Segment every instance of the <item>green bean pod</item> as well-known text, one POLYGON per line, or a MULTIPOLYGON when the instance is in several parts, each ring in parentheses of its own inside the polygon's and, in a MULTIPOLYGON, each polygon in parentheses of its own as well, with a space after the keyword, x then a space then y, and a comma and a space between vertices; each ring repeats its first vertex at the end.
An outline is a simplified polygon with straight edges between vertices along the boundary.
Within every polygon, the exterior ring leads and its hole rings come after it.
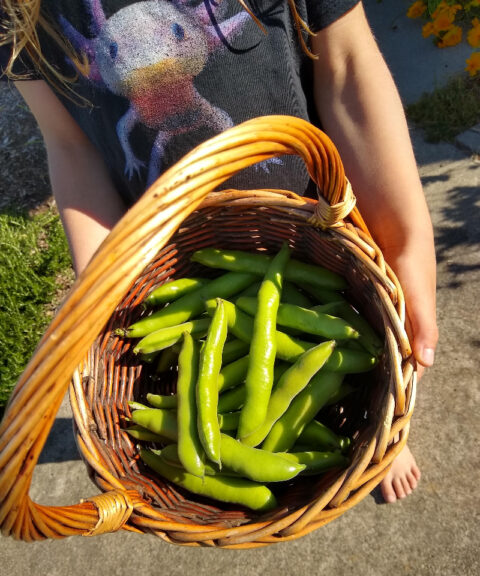
POLYGON ((300 394, 310 381, 322 368, 332 353, 335 346, 335 341, 328 341, 318 345, 304 353, 282 376, 275 387, 271 395, 263 422, 250 434, 241 438, 242 442, 250 446, 257 446, 268 436, 272 428, 277 420, 288 411, 290 405, 295 401, 295 397, 300 394))
POLYGON ((180 279, 171 280, 157 287, 145 298, 144 302, 146 306, 152 307, 172 302, 177 299, 198 289, 210 281, 205 278, 178 278, 180 279))
MULTIPOLYGON (((172 444, 165 446, 160 450, 151 449, 152 453, 159 455, 168 465, 181 468, 185 470, 178 456, 178 444, 172 444)), ((220 474, 224 476, 234 476, 238 477, 238 474, 223 467, 221 469, 215 464, 208 461, 204 463, 204 469, 205 475, 212 476, 218 475, 220 474)))
MULTIPOLYGON (((257 297, 249 296, 243 296, 243 295, 234 299, 233 302, 243 314, 244 311, 252 320, 255 316, 257 308, 257 297), (238 306, 238 301, 243 302, 241 301, 248 303, 253 302, 255 303, 254 307, 252 304, 248 305, 243 304, 242 306, 238 306)), ((296 337, 300 335, 300 331, 295 329, 283 327, 287 335, 296 337)), ((284 290, 282 287, 282 296, 284 290)), ((280 305, 283 303, 281 301, 280 305)))
MULTIPOLYGON (((221 413, 235 411, 241 409, 245 401, 246 391, 244 384, 240 384, 232 388, 227 390, 220 394, 218 402, 218 411, 221 413)), ((282 375, 290 366, 288 363, 282 362, 276 362, 274 368, 274 387, 282 375)))
POLYGON ((218 413, 217 418, 220 430, 223 431, 234 431, 238 428, 238 424, 240 412, 238 411, 234 411, 232 412, 218 413))
POLYGON ((219 396, 218 405, 218 409, 219 413, 223 413, 228 412, 239 410, 241 409, 244 403, 246 395, 246 390, 244 384, 240 385, 226 391, 219 396))
POLYGON ((248 354, 249 348, 249 342, 244 341, 237 338, 227 340, 224 346, 222 357, 222 364, 225 365, 229 364, 243 357, 248 354))
POLYGON ((162 395, 150 393, 147 393, 146 399, 153 408, 172 409, 177 408, 178 404, 178 397, 176 394, 170 395, 162 395))
POLYGON ((322 370, 316 374, 308 384, 292 401, 289 407, 275 423, 262 444, 262 448, 274 452, 284 452, 290 450, 297 440, 308 422, 312 420, 317 413, 325 404, 332 395, 336 393, 341 386, 343 378, 342 374, 322 370))
POLYGON ((368 372, 374 368, 378 362, 377 357, 373 356, 369 353, 363 350, 350 349, 346 347, 337 346, 325 364, 325 370, 332 372, 339 372, 343 374, 351 374, 368 372))
POLYGON ((255 281, 251 284, 244 290, 238 294, 236 296, 233 300, 235 302, 238 297, 248 296, 253 297, 257 297, 262 281, 263 280, 257 279, 257 281, 255 281))
POLYGON ((341 386, 337 392, 330 397, 325 406, 330 406, 335 404, 339 402, 345 398, 352 393, 356 388, 347 382, 343 382, 341 386))
MULTIPOLYGON (((293 304, 307 308, 311 308, 313 304, 311 302, 308 297, 301 292, 299 290, 292 282, 284 282, 282 289, 281 302, 293 304)), ((259 289, 261 285, 261 281, 253 283, 238 295, 233 301, 236 305, 238 297, 257 297, 259 289)))
POLYGON ((144 337, 137 343, 133 349, 134 354, 147 354, 159 351, 170 347, 180 341, 185 331, 197 335, 202 335, 206 334, 210 322, 210 318, 198 318, 181 324, 160 329, 150 333, 144 337))
POLYGON ((200 352, 199 370, 196 391, 196 395, 198 419, 197 423, 200 440, 209 459, 218 464, 220 463, 220 430, 217 418, 218 392, 218 378, 220 374, 223 348, 227 335, 227 321, 222 299, 219 301, 208 330, 207 336, 200 352))
POLYGON ((134 423, 158 435, 174 441, 178 441, 178 435, 177 418, 174 411, 154 408, 148 408, 144 409, 136 410, 132 411, 131 419, 134 423))
POLYGON ((142 318, 137 322, 128 327, 127 331, 121 331, 123 336, 138 338, 142 338, 148 334, 160 329, 181 324, 200 314, 204 309, 204 302, 209 299, 218 297, 227 298, 237 293, 242 290, 254 280, 255 276, 251 274, 230 272, 212 280, 197 290, 179 298, 173 302, 150 315, 142 318))
POLYGON ((244 381, 248 368, 249 359, 248 355, 238 359, 231 363, 226 365, 221 369, 218 381, 218 391, 221 392, 235 387, 239 384, 244 381))
MULTIPOLYGON (((204 248, 197 251, 192 255, 191 260, 210 267, 239 272, 247 272, 261 276, 264 276, 273 257, 262 253, 255 253, 236 250, 223 250, 212 248, 204 248)), ((285 278, 296 283, 300 281, 312 284, 319 287, 334 290, 342 290, 348 287, 345 278, 323 267, 306 263, 292 258, 288 263, 285 269, 285 278)))
MULTIPOLYGON (((231 302, 224 300, 225 312, 226 310, 229 331, 235 336, 246 343, 251 343, 253 334, 254 320, 248 315, 240 310, 231 302)), ((307 342, 291 336, 277 330, 275 334, 277 348, 276 353, 277 358, 291 363, 298 359, 306 350, 315 346, 315 343, 307 342)), ((206 302, 206 309, 208 314, 212 315, 216 306, 216 300, 210 300, 206 302)))
POLYGON ((189 333, 185 333, 181 350, 179 356, 177 386, 178 405, 177 412, 178 440, 178 455, 182 464, 187 472, 200 477, 204 477, 204 466, 205 454, 199 437, 197 423, 196 388, 199 365, 199 354, 198 345, 189 333))
POLYGON ((333 468, 344 468, 348 466, 350 461, 346 456, 338 452, 302 451, 304 452, 280 452, 281 456, 299 464, 304 465, 305 469, 300 473, 303 475, 314 475, 324 473, 324 472, 333 468))
POLYGON ((375 356, 380 356, 384 347, 383 341, 368 321, 347 302, 335 302, 321 306, 317 306, 312 309, 321 312, 340 316, 345 319, 348 323, 356 329, 360 335, 359 342, 363 345, 366 350, 375 356))
MULTIPOLYGON (((310 334, 321 336, 330 339, 335 339, 340 340, 354 338, 359 338, 359 333, 343 319, 332 315, 323 313, 316 310, 310 310, 293 304, 281 303, 279 306, 277 316, 277 324, 280 326, 295 329, 310 334)), ((242 310, 251 315, 256 314, 257 304, 257 299, 250 297, 241 297, 236 300, 236 305, 242 310)))
POLYGON ((163 444, 166 442, 171 441, 171 439, 165 437, 154 433, 138 425, 134 425, 124 430, 135 439, 140 441, 155 442, 163 444))
POLYGON ((346 303, 347 301, 343 295, 338 291, 315 285, 299 277, 294 283, 301 289, 311 296, 317 303, 324 305, 332 303, 342 302, 346 303))
POLYGON ((296 285, 291 282, 287 281, 283 285, 282 293, 281 302, 295 305, 303 307, 308 309, 312 307, 312 303, 308 297, 300 291, 296 285))
POLYGON ((129 406, 131 410, 138 410, 150 408, 148 406, 141 403, 137 401, 128 401, 128 406, 129 406))
POLYGON ((163 477, 193 493, 229 503, 238 504, 259 512, 269 511, 277 505, 275 497, 269 488, 256 482, 242 478, 222 475, 210 476, 205 476, 201 479, 174 466, 170 466, 158 455, 146 449, 140 449, 140 456, 146 465, 163 477))
POLYGON ((221 434, 221 455, 222 465, 242 476, 258 482, 278 482, 290 480, 306 468, 306 466, 301 464, 292 462, 276 454, 248 446, 237 440, 225 434, 221 434))
POLYGON ((291 365, 290 363, 282 361, 276 361, 274 368, 274 386, 276 386, 279 381, 287 370, 290 369, 291 365))
POLYGON ((318 420, 313 420, 307 424, 301 433, 296 444, 294 445, 294 449, 299 444, 310 447, 315 450, 341 450, 342 452, 347 451, 351 444, 351 439, 345 436, 341 436, 337 434, 318 420))
POLYGON ((287 244, 284 244, 279 252, 270 262, 259 290, 257 311, 254 320, 252 338, 250 348, 247 374, 245 378, 246 394, 245 401, 241 411, 238 428, 238 437, 241 439, 249 435, 261 425, 265 418, 273 382, 274 367, 277 347, 276 336, 276 318, 282 290, 284 271, 290 256, 290 250, 287 244))
POLYGON ((155 370, 157 373, 161 373, 166 372, 173 367, 177 365, 178 357, 178 351, 175 345, 171 345, 173 346, 166 348, 160 352, 155 370))

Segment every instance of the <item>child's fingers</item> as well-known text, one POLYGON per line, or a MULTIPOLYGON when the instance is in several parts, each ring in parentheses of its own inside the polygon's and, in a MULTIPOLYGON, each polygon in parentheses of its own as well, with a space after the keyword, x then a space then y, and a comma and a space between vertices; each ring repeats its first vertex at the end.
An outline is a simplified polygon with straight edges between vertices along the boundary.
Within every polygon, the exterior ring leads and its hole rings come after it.
POLYGON ((435 296, 428 292, 425 288, 422 290, 421 286, 412 285, 408 283, 404 290, 405 294, 407 311, 409 322, 409 329, 414 356, 419 364, 424 367, 429 367, 433 365, 438 338, 438 329, 436 319, 435 296))
POLYGON ((405 250, 395 258, 389 260, 387 253, 386 258, 396 273, 402 287, 405 299, 407 315, 407 323, 406 327, 412 346, 414 356, 419 365, 418 377, 422 375, 424 367, 429 367, 433 365, 438 338, 438 330, 436 318, 436 281, 435 260, 431 249, 427 246, 423 249, 418 244, 411 250, 405 250))
POLYGON ((432 322, 429 317, 421 318, 417 314, 416 319, 415 329, 409 315, 407 319, 407 330, 412 346, 414 356, 417 361, 417 376, 419 380, 423 376, 425 369, 433 365, 434 361, 436 345, 438 338, 438 331, 436 326, 436 322, 432 322))
POLYGON ((429 367, 433 365, 438 338, 438 330, 436 321, 435 300, 430 295, 421 293, 419 288, 412 295, 410 287, 404 289, 408 316, 407 329, 412 342, 413 353, 416 359, 422 366, 429 367))

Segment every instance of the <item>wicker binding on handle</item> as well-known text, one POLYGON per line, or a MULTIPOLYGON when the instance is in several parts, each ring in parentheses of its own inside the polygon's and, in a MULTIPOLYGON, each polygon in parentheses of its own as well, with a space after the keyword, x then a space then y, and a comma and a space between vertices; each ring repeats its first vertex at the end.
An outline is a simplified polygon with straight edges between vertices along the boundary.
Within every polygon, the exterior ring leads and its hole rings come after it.
POLYGON ((12 395, 0 429, 0 524, 3 533, 25 541, 95 534, 122 529, 152 533, 171 543, 236 548, 248 548, 297 538, 340 516, 365 496, 382 480, 394 458, 405 444, 414 404, 416 373, 405 328, 405 309, 401 287, 372 239, 356 207, 338 152, 325 134, 302 119, 272 115, 248 121, 200 145, 158 179, 108 236, 76 283, 39 344, 12 395), (139 312, 141 302, 155 284, 190 273, 189 255, 199 247, 212 246, 252 250, 263 249, 275 250, 287 239, 297 257, 320 264, 346 275, 358 306, 386 337, 385 352, 366 401, 367 419, 350 405, 341 416, 355 433, 352 463, 347 470, 332 472, 308 483, 296 482, 279 498, 279 508, 263 516, 197 498, 150 474, 138 461, 134 444, 122 428, 129 411, 127 401, 143 393, 142 367, 130 351, 130 344, 113 335, 113 329, 128 324, 139 312), (31 502, 29 492, 33 471, 61 402, 69 385, 78 446, 90 474, 104 494, 69 506, 48 507, 31 502), (229 177, 250 165, 284 154, 300 156, 321 193, 318 203, 285 191, 270 190, 213 192, 229 177))

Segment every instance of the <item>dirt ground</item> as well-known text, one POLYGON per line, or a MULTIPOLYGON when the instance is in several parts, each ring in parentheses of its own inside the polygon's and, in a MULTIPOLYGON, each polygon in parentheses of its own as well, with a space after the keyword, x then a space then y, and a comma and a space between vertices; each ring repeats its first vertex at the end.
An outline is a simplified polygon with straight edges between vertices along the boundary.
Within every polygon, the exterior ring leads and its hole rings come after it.
POLYGON ((12 86, 5 82, 0 82, 0 212, 8 208, 25 210, 35 210, 53 199, 51 197, 46 156, 42 138, 35 121, 20 95, 12 86))

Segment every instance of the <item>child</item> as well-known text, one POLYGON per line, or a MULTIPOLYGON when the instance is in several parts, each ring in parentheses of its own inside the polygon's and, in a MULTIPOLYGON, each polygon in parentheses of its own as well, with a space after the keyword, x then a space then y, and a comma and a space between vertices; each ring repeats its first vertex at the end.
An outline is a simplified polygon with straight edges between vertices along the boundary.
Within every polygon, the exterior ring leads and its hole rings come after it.
MULTIPOLYGON (((248 11, 241 0, 156 0, 139 2, 124 0, 47 0, 24 3, 13 0, 3 0, 0 66, 14 82, 39 124, 46 145, 52 188, 70 245, 76 272, 80 273, 111 228, 157 176, 203 140, 249 118, 270 114, 288 114, 305 118, 325 130, 337 146, 356 195, 362 215, 404 288, 413 350, 421 368, 432 365, 437 336, 435 313, 435 259, 432 228, 421 186, 400 98, 368 25, 361 2, 354 0, 250 0, 248 11), (316 34, 309 36, 302 27, 301 17, 316 34)), ((290 189, 305 195, 311 194, 308 177, 300 160, 288 157, 252 168, 227 183, 229 187, 290 189)), ((380 487, 387 503, 406 496, 416 487, 420 472, 407 446, 398 456, 380 487)))

